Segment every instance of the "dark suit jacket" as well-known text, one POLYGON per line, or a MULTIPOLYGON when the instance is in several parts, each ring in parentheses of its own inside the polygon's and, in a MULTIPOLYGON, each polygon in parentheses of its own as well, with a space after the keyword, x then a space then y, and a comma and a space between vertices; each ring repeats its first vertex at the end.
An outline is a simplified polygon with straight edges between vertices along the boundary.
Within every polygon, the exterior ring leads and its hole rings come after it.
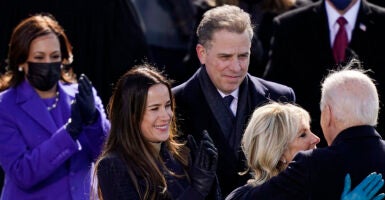
MULTIPOLYGON (((262 15, 261 18, 257 31, 258 38, 261 42, 262 47, 263 51, 262 64, 264 66, 266 65, 269 57, 269 53, 272 35, 273 33, 273 19, 280 14, 275 11, 276 10, 265 10, 262 15)), ((311 1, 309 0, 296 0, 294 5, 293 5, 285 12, 292 10, 305 6, 311 3, 311 1)))
POLYGON ((368 1, 374 4, 377 5, 384 7, 385 7, 385 1, 381 0, 370 0, 368 1))
MULTIPOLYGON (((299 200, 303 199, 326 200, 340 199, 344 185, 344 176, 349 172, 352 179, 352 187, 354 187, 371 172, 385 173, 385 142, 372 126, 359 126, 349 128, 341 132, 335 139, 330 147, 321 148, 298 153, 287 169, 260 186, 252 189, 244 194, 245 199, 267 199, 271 200, 278 199, 294 199, 299 200)), ((379 192, 385 192, 384 187, 379 192)), ((238 194, 233 196, 239 197, 238 194)))
POLYGON ((295 102, 295 94, 291 88, 275 83, 267 81, 248 75, 242 84, 248 82, 247 95, 247 100, 239 98, 237 114, 238 126, 229 139, 225 137, 220 124, 225 122, 216 120, 213 112, 221 112, 217 110, 211 110, 202 91, 206 89, 201 86, 197 75, 202 72, 202 66, 188 81, 172 89, 175 96, 176 104, 176 112, 180 129, 185 134, 190 134, 199 139, 203 130, 207 130, 218 149, 219 155, 217 173, 223 197, 237 187, 243 185, 250 176, 241 176, 237 173, 245 171, 245 159, 240 146, 240 142, 249 117, 257 106, 265 103, 270 100, 277 100, 295 102), (246 102, 245 105, 240 106, 239 102, 246 102))
MULTIPOLYGON (((311 113, 312 120, 312 127, 314 132, 318 134, 322 138, 319 122, 320 111, 319 107, 320 95, 320 84, 323 78, 327 74, 329 69, 336 69, 334 62, 329 36, 329 31, 324 1, 320 1, 311 5, 288 12, 275 18, 274 22, 275 26, 275 31, 273 37, 272 52, 268 66, 265 72, 265 78, 271 80, 287 85, 293 88, 296 94, 298 104, 302 106, 311 113)), ((384 85, 385 75, 385 58, 384 54, 385 48, 385 9, 366 2, 362 0, 354 30, 353 31, 352 38, 347 51, 348 58, 357 57, 362 61, 364 69, 371 69, 375 72, 368 74, 378 82, 378 89, 382 102, 385 101, 384 85)), ((379 132, 384 133, 384 122, 380 122, 379 132)), ((384 113, 380 118, 384 120, 384 113)), ((382 104, 382 109, 385 109, 382 104)))

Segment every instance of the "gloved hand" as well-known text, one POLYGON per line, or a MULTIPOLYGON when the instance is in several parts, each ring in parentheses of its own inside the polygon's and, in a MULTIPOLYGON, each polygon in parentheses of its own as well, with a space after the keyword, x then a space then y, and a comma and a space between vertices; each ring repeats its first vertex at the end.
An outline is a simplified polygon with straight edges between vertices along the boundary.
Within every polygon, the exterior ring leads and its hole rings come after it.
POLYGON ((384 185, 384 181, 381 174, 373 173, 369 174, 364 180, 351 191, 350 192, 351 186, 351 179, 349 173, 345 176, 345 183, 343 192, 341 198, 341 200, 380 200, 384 198, 385 194, 383 193, 380 194, 375 197, 374 196, 382 187, 384 185))
POLYGON ((190 149, 193 154, 192 159, 193 157, 192 165, 191 165, 189 173, 191 181, 192 187, 205 197, 208 195, 216 178, 216 174, 218 155, 217 150, 214 145, 212 140, 206 130, 204 130, 202 139, 199 146, 196 143, 192 135, 188 135, 188 145, 190 149))
POLYGON ((82 121, 80 112, 79 107, 76 101, 73 101, 71 105, 71 116, 68 121, 66 125, 66 129, 73 139, 76 140, 80 134, 82 130, 82 121))
POLYGON ((86 75, 82 74, 81 75, 78 82, 78 90, 79 92, 75 97, 80 109, 81 114, 84 124, 88 125, 94 123, 98 114, 95 105, 95 101, 94 96, 92 90, 92 86, 90 81, 87 77, 86 75))

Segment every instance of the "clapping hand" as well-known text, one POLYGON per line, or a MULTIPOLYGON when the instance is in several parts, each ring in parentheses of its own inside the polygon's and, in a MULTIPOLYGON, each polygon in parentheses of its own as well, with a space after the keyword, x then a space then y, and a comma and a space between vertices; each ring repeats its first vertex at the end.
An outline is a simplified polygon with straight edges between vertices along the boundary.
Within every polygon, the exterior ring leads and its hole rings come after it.
POLYGON ((66 129, 67 131, 74 140, 76 140, 80 134, 82 130, 82 122, 78 104, 77 105, 76 101, 73 101, 71 105, 71 116, 66 125, 66 129))
POLYGON ((375 194, 381 189, 384 184, 384 181, 381 174, 373 173, 371 173, 357 186, 351 191, 350 192, 351 186, 351 179, 349 174, 346 175, 345 179, 345 183, 344 190, 341 197, 341 200, 380 200, 384 198, 385 194, 382 193, 374 197, 375 194))
POLYGON ((78 89, 79 93, 75 96, 77 104, 78 103, 83 123, 88 125, 94 123, 96 119, 98 113, 96 108, 95 105, 95 101, 92 89, 92 85, 90 81, 87 77, 86 75, 82 74, 81 75, 78 82, 78 89))
POLYGON ((194 188, 205 197, 209 194, 213 183, 216 178, 216 174, 218 155, 217 149, 216 149, 212 140, 206 130, 204 130, 202 139, 199 146, 197 145, 192 135, 188 135, 188 145, 193 155, 192 165, 189 172, 190 178, 192 182, 192 187, 194 188))

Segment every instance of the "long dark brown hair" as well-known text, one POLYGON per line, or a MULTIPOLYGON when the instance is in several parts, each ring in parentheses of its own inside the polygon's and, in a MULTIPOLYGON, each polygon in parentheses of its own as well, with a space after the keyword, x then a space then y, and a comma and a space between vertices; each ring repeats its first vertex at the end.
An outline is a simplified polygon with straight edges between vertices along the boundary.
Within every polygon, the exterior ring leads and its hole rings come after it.
MULTIPOLYGON (((20 65, 26 62, 28 58, 30 47, 31 42, 38 37, 44 36, 53 33, 57 36, 59 41, 62 59, 62 63, 65 65, 71 64, 73 58, 72 51, 72 47, 63 29, 56 20, 53 16, 48 13, 43 13, 41 14, 37 14, 27 18, 21 21, 13 30, 9 44, 8 56, 7 61, 7 70, 6 74, 2 78, 2 83, 0 86, 0 91, 17 85, 23 81, 24 77, 24 72, 20 72, 18 69, 20 65)), ((67 77, 62 77, 62 81, 67 81, 67 77)), ((65 66, 65 70, 70 70, 72 74, 72 70, 65 66)))
MULTIPOLYGON (((158 199, 160 194, 157 189, 160 186, 165 193, 167 189, 167 184, 164 175, 157 165, 162 163, 161 158, 152 145, 143 138, 140 127, 144 115, 147 99, 147 95, 150 87, 156 84, 162 84, 167 86, 170 97, 172 112, 175 108, 175 103, 172 95, 170 82, 157 70, 148 64, 144 64, 136 67, 125 73, 118 81, 107 108, 111 124, 111 128, 109 136, 105 144, 103 152, 99 159, 100 160, 111 153, 117 153, 123 161, 124 160, 128 167, 131 179, 141 199, 158 199), (137 176, 143 177, 145 181, 146 191, 141 191, 138 185, 137 176)), ((164 144, 173 157, 181 163, 186 169, 188 165, 188 149, 183 145, 175 141, 177 131, 174 114, 171 121, 170 128, 170 137, 164 144)), ((95 168, 98 169, 98 161, 95 168)))

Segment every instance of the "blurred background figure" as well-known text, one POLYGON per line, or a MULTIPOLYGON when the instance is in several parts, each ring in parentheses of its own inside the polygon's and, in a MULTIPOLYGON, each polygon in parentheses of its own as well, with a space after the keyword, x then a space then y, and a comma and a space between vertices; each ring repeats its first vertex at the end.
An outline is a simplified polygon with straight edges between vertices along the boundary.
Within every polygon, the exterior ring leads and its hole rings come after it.
POLYGON ((4 76, 0 96, 0 164, 5 172, 5 180, 1 200, 14 199, 55 199, 59 200, 78 199, 88 199, 90 186, 90 168, 100 152, 105 138, 109 129, 109 123, 106 117, 103 106, 100 100, 87 77, 83 74, 77 83, 68 82, 75 79, 65 66, 72 62, 72 48, 63 29, 52 16, 37 14, 25 19, 17 25, 13 32, 9 45, 7 70, 4 76))
POLYGON ((195 33, 197 20, 199 20, 202 13, 215 5, 214 2, 203 0, 132 0, 133 5, 139 18, 141 29, 145 37, 149 54, 148 59, 157 68, 165 71, 168 77, 174 80, 178 83, 185 81, 197 68, 194 64, 198 63, 193 46, 195 43, 195 33))
POLYGON ((270 48, 271 39, 273 34, 273 18, 290 10, 292 10, 309 4, 312 2, 309 0, 261 0, 262 14, 260 21, 257 25, 256 31, 257 31, 258 38, 261 42, 263 53, 261 61, 260 68, 262 68, 260 76, 262 76, 263 72, 268 61, 270 48))

